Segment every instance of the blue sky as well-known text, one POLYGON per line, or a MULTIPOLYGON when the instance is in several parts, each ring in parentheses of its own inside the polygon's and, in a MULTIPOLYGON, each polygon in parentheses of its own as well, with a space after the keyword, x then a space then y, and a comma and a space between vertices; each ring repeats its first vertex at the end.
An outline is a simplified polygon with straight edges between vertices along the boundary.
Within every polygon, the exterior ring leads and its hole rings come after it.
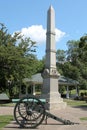
POLYGON ((47 24, 47 11, 50 5, 52 5, 55 11, 55 23, 57 31, 56 44, 56 50, 59 49, 61 49, 66 50, 67 48, 66 44, 68 40, 77 40, 86 33, 87 33, 87 0, 0 0, 0 22, 5 24, 5 25, 8 29, 9 33, 13 34, 13 33, 17 31, 21 31, 25 36, 30 36, 33 41, 34 39, 37 43, 36 55, 40 60, 45 55, 45 51, 46 43, 45 35, 47 24))

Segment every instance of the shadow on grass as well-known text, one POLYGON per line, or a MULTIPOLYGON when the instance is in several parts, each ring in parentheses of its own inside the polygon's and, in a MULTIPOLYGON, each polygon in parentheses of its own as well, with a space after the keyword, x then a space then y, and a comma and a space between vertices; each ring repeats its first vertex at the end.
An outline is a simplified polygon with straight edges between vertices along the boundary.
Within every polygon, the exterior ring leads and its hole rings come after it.
MULTIPOLYGON (((21 129, 26 130, 24 129, 30 129, 28 128, 24 127, 24 128, 19 126, 15 121, 12 122, 4 128, 14 129, 18 130, 16 129, 21 129)), ((39 127, 33 128, 31 129, 30 127, 31 130, 35 129, 38 130, 40 126, 40 125, 44 126, 53 125, 51 126, 61 125, 65 125, 61 123, 46 123, 48 124, 43 123, 38 126, 39 127)))
POLYGON ((79 108, 85 111, 87 111, 87 105, 80 105, 78 106, 71 106, 74 108, 79 108))

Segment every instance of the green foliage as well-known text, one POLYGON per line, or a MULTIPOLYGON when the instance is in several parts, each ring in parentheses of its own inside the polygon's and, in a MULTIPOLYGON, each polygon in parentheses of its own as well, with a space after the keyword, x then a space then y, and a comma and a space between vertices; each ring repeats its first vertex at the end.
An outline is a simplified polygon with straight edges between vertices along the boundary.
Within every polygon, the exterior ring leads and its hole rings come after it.
POLYGON ((66 90, 65 86, 60 87, 62 86, 59 87, 59 92, 62 94, 64 94, 65 89, 66 90))
POLYGON ((29 77, 33 74, 36 73, 37 61, 36 57, 33 54, 34 51, 35 53, 35 48, 36 42, 33 41, 29 38, 23 38, 20 33, 15 33, 13 36, 8 33, 6 27, 2 24, 0 24, 0 91, 6 91, 6 89, 9 89, 9 93, 10 91, 12 94, 12 90, 14 86, 18 86, 24 77, 29 77))
POLYGON ((67 53, 67 60, 73 63, 74 64, 76 64, 78 58, 79 52, 78 51, 79 47, 78 49, 79 45, 79 39, 78 41, 72 40, 70 42, 70 39, 67 43, 68 48, 67 53))
POLYGON ((62 63, 64 63, 66 60, 66 51, 62 50, 58 49, 60 50, 57 50, 56 55, 57 62, 62 63))
POLYGON ((59 50, 57 50, 57 58, 60 59, 56 61, 58 61, 57 66, 58 70, 60 73, 61 74, 65 76, 76 80, 79 81, 80 87, 82 89, 87 89, 87 57, 86 59, 87 55, 87 35, 83 36, 79 39, 81 40, 74 41, 76 40, 71 40, 70 42, 70 39, 67 43, 68 49, 67 51, 59 50), (64 60, 65 58, 65 62, 64 60), (64 53, 65 52, 67 53, 64 53))
POLYGON ((58 71, 62 76, 63 74, 63 68, 64 64, 66 61, 66 51, 62 50, 58 49, 60 50, 57 50, 56 54, 57 66, 58 71))

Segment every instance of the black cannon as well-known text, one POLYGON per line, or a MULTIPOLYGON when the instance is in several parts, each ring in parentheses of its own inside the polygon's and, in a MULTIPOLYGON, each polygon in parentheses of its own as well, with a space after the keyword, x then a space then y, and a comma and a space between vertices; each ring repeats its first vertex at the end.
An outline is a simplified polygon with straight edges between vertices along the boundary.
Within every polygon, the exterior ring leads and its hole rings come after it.
POLYGON ((34 96, 27 96, 23 98, 18 101, 15 106, 14 111, 14 117, 16 121, 20 126, 21 127, 31 128, 35 128, 43 122, 43 120, 48 118, 48 117, 58 121, 61 122, 66 125, 69 125, 76 124, 68 120, 65 120, 55 116, 55 115, 52 114, 47 111, 46 110, 43 103, 39 100, 41 99, 39 99, 34 96))

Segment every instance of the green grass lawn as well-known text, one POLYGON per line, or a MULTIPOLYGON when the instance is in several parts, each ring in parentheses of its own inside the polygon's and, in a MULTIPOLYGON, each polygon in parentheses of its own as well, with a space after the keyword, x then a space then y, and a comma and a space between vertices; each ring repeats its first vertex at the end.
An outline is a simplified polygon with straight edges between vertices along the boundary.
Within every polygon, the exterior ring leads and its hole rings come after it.
POLYGON ((68 99, 64 99, 64 102, 67 102, 67 105, 72 106, 87 106, 87 105, 86 101, 74 100, 68 99))
POLYGON ((0 106, 5 107, 14 107, 15 105, 15 103, 2 103, 4 104, 0 104, 0 106))
POLYGON ((87 117, 83 117, 79 119, 82 121, 87 121, 87 117))
MULTIPOLYGON (((68 103, 66 104, 72 107, 87 107, 87 102, 85 101, 73 100, 69 99, 64 99, 64 101, 68 103)), ((80 120, 83 121, 87 121, 87 117, 81 117, 80 120)))
POLYGON ((9 115, 0 115, 0 130, 3 128, 8 124, 9 124, 9 122, 13 120, 13 116, 9 115))

